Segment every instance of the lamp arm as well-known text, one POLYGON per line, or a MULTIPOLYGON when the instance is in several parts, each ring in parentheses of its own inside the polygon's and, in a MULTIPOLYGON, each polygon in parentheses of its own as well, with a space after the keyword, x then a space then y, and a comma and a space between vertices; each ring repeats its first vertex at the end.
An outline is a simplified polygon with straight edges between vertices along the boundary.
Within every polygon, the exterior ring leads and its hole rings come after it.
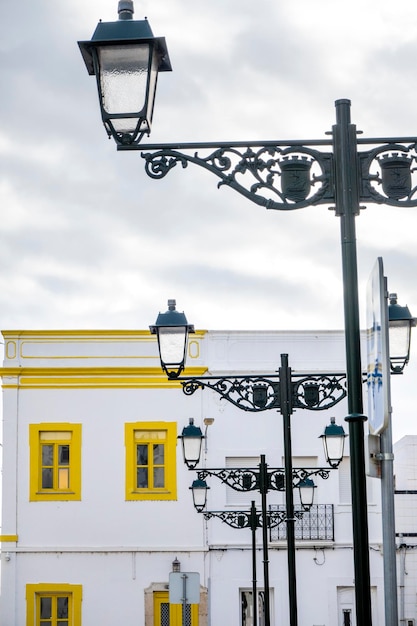
MULTIPOLYGON (((194 377, 181 377, 177 379, 182 385, 184 394, 189 396, 194 394, 198 389, 210 389, 219 395, 225 400, 242 410, 250 412, 259 412, 271 409, 279 409, 281 405, 280 400, 280 375, 261 374, 256 376, 225 376, 221 377, 207 376, 202 378, 194 377)), ((317 411, 326 410, 336 405, 347 396, 346 379, 346 373, 325 373, 321 374, 291 374, 292 407, 317 411)))

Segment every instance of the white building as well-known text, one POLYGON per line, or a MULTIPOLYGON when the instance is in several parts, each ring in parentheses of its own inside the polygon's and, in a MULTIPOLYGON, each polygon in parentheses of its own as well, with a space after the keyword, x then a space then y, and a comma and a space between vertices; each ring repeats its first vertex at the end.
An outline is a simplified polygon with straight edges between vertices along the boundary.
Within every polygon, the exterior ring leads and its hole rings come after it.
MULTIPOLYGON (((197 473, 186 469, 177 437, 192 416, 205 433, 203 467, 256 467, 262 453, 270 467, 284 467, 282 419, 278 409, 257 413, 243 412, 208 389, 186 397, 179 382, 168 382, 160 369, 155 338, 146 331, 4 331, 5 359, 2 372, 4 401, 3 456, 2 577, 0 619, 2 626, 175 626, 181 623, 181 605, 169 605, 168 584, 173 561, 179 559, 182 572, 198 572, 200 584, 200 604, 186 608, 189 626, 252 625, 252 558, 250 529, 233 529, 218 519, 206 520, 194 510, 189 488, 197 473)), ((355 623, 348 438, 343 461, 327 480, 315 477, 315 506, 297 524, 296 554, 299 626, 347 626, 355 623)), ((345 372, 344 339, 342 332, 242 332, 198 331, 189 342, 187 375, 275 373, 280 363, 280 354, 287 353, 293 373, 345 372)), ((347 411, 345 400, 325 411, 296 410, 292 417, 293 467, 326 467, 320 436, 332 415, 340 425, 347 411)), ((383 562, 379 481, 368 478, 368 490, 371 582, 374 626, 384 625, 383 562)), ((288 625, 288 593, 285 525, 281 525, 269 535, 271 626, 288 625)), ((208 511, 248 510, 251 499, 259 503, 258 492, 238 493, 209 477, 208 511)), ((259 596, 259 626, 263 618, 262 536, 257 530, 257 573, 259 596)), ((283 492, 269 491, 267 504, 276 508, 284 506, 283 492)), ((415 617, 415 605, 404 590, 407 617, 415 617)))

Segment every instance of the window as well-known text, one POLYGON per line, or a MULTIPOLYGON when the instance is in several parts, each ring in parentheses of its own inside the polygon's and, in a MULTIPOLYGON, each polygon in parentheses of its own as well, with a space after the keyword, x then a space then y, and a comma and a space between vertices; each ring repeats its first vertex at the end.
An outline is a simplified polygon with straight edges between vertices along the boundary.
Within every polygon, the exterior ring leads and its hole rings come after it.
POLYGON ((165 422, 140 422, 126 425, 125 430, 126 460, 126 500, 176 500, 176 424, 165 422))
POLYGON ((27 584, 26 589, 27 616, 26 623, 27 626, 81 626, 81 614, 82 586, 79 585, 39 583, 41 584, 27 584))
MULTIPOLYGON (((254 622, 253 592, 248 590, 241 590, 240 593, 241 617, 241 626, 253 626, 254 622)), ((257 611, 256 616, 257 617, 256 621, 259 626, 265 626, 265 594, 263 590, 257 590, 257 601, 255 609, 257 611)))
MULTIPOLYGON (((260 502, 260 496, 259 491, 237 491, 226 485, 226 505, 245 507, 249 507, 252 500, 254 500, 258 505, 260 502)), ((259 456, 252 457, 225 457, 225 468, 249 468, 257 470, 260 462, 259 456)))
POLYGON ((30 424, 29 440, 30 446, 30 501, 49 500, 81 500, 81 425, 65 423, 49 423, 45 424, 30 424))

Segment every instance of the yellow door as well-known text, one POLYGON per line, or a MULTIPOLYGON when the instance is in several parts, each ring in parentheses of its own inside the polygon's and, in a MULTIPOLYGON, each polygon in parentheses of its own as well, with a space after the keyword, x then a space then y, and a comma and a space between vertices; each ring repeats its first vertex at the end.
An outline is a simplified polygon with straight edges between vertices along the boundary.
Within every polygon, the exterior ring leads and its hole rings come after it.
MULTIPOLYGON (((153 593, 154 603, 154 626, 183 626, 182 604, 169 604, 169 591, 161 591, 153 593)), ((186 605, 185 626, 198 626, 198 604, 186 605)))

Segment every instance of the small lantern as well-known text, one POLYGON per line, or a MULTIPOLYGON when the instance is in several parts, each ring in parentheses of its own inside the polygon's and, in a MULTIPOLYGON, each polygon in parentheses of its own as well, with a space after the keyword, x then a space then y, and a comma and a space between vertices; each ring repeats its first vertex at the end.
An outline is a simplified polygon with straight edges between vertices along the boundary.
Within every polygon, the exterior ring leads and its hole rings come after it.
POLYGON ((176 300, 168 300, 168 310, 164 313, 159 313, 155 325, 150 326, 150 332, 157 335, 160 358, 162 368, 170 379, 178 378, 185 366, 186 353, 188 340, 188 333, 194 333, 194 326, 188 323, 185 314, 176 311, 176 300))
POLYGON ((397 294, 393 293, 389 295, 388 317, 389 321, 389 356, 391 371, 394 374, 402 374, 406 364, 408 363, 410 354, 411 328, 416 326, 416 318, 413 318, 407 306, 402 306, 397 303, 397 294))
POLYGON ((193 503, 195 508, 199 513, 203 511, 206 505, 207 497, 207 491, 209 488, 205 480, 197 479, 193 481, 191 488, 193 497, 193 503))
POLYGON ((342 460, 343 458, 344 444, 344 440, 346 436, 345 432, 342 426, 336 425, 334 417, 331 417, 331 421, 330 425, 326 426, 324 432, 320 437, 323 441, 325 457, 328 464, 333 468, 337 468, 342 460))
POLYGON ((314 491, 316 487, 312 479, 306 477, 306 478, 302 479, 297 486, 299 491, 300 501, 302 508, 307 511, 310 510, 314 500, 314 491))
POLYGON ((181 565, 180 561, 176 557, 172 563, 172 572, 173 572, 177 573, 181 571, 181 565))
POLYGON ((133 20, 133 0, 120 0, 118 6, 119 18, 118 22, 99 22, 91 40, 78 42, 88 73, 96 76, 102 120, 109 136, 113 137, 117 144, 126 145, 139 142, 145 133, 150 134, 158 72, 172 70, 164 37, 155 38, 147 20, 137 21, 133 20))
POLYGON ((186 464, 189 469, 194 469, 199 462, 201 453, 202 441, 204 437, 200 428, 194 425, 194 419, 190 417, 188 426, 184 427, 182 433, 178 438, 182 440, 183 457, 186 464))

